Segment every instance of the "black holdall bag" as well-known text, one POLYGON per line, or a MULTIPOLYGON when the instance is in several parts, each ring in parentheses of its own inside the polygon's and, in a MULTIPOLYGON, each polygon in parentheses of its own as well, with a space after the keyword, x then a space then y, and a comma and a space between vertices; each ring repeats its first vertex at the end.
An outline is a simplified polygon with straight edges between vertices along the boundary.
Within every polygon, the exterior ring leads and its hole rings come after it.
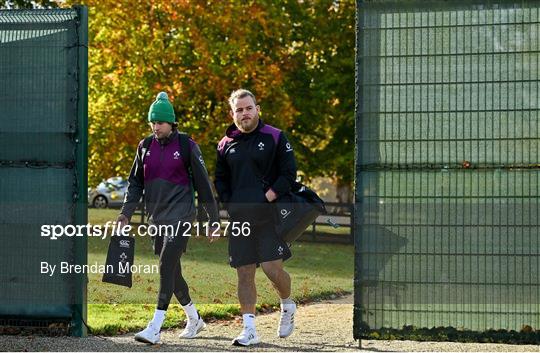
POLYGON ((298 239, 307 228, 316 220, 319 215, 326 213, 324 202, 313 190, 304 185, 296 182, 289 193, 278 197, 274 202, 276 211, 276 232, 282 237, 285 242, 289 244, 298 239))
POLYGON ((132 286, 132 277, 131 266, 134 262, 134 258, 135 238, 130 236, 121 236, 113 235, 111 237, 107 255, 105 269, 102 280, 104 282, 125 286, 131 288, 132 286))
MULTIPOLYGON (((314 222, 319 215, 326 213, 324 201, 311 189, 301 183, 296 182, 291 186, 291 191, 286 194, 278 196, 279 197, 270 204, 274 206, 275 213, 274 217, 276 233, 288 244, 290 244, 301 236, 304 231, 314 222)), ((272 155, 271 162, 262 177, 252 158, 249 159, 252 169, 261 181, 264 191, 271 185, 266 180, 266 176, 270 173, 272 166, 275 161, 275 157, 277 146, 275 146, 272 155)))

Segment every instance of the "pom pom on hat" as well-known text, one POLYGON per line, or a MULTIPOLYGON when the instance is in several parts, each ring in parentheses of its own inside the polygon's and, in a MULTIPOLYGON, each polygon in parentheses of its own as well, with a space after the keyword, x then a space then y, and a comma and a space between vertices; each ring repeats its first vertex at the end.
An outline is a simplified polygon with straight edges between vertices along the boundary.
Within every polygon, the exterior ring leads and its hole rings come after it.
POLYGON ((160 92, 156 97, 155 101, 151 105, 149 109, 148 116, 148 122, 155 122, 157 121, 162 122, 174 123, 176 120, 173 107, 169 100, 168 96, 166 92, 160 92))

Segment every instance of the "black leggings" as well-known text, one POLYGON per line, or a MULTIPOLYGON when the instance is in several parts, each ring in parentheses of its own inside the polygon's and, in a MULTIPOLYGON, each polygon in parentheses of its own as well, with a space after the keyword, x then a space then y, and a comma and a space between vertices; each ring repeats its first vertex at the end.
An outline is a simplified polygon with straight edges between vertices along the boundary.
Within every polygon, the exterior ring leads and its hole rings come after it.
MULTIPOLYGON (((180 235, 175 237, 163 237, 163 242, 160 254, 160 287, 158 297, 157 310, 167 310, 173 293, 181 305, 188 305, 191 301, 188 286, 182 274, 180 259, 181 255, 185 251, 188 238, 180 235)), ((178 234, 183 234, 183 232, 178 232, 178 234)))

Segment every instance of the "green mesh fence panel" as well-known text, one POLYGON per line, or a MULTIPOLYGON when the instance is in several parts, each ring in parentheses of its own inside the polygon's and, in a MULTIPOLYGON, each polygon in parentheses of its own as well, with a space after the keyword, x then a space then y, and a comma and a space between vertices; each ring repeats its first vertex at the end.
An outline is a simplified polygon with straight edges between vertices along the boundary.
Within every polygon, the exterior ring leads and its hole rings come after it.
POLYGON ((79 335, 84 333, 81 322, 85 315, 85 276, 74 274, 48 276, 41 273, 41 262, 57 263, 64 261, 74 264, 86 263, 85 240, 72 238, 53 241, 41 236, 41 225, 86 224, 86 196, 87 76, 86 51, 87 45, 86 8, 56 10, 0 10, 0 234, 2 245, 0 249, 0 318, 15 318, 63 318, 72 320, 73 333, 79 335))
POLYGON ((369 337, 375 330, 388 329, 447 327, 482 332, 492 329, 520 330, 526 325, 540 330, 540 167, 539 87, 540 73, 540 4, 536 2, 490 1, 486 4, 464 1, 359 2, 357 8, 356 206, 355 213, 356 270, 355 275, 355 338, 369 337))

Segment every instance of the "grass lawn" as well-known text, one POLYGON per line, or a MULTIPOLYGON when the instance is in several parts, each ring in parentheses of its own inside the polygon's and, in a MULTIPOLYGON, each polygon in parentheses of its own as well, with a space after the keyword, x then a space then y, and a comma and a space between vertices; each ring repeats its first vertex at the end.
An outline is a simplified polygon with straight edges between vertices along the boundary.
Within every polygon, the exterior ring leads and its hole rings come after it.
MULTIPOLYGON (((88 323, 94 334, 115 334, 143 328, 151 318, 155 308, 159 281, 158 274, 133 274, 133 288, 128 288, 101 282, 101 274, 89 274, 88 295, 88 323)), ((189 240, 187 253, 182 256, 183 273, 189 285, 191 297, 197 304, 202 316, 208 318, 226 318, 239 313, 236 295, 236 272, 228 265, 227 240, 221 239, 211 244, 204 238, 193 237, 189 240)), ((286 267, 293 281, 293 297, 298 301, 302 302, 353 291, 354 248, 348 245, 299 242, 292 245, 293 257, 286 263, 286 267)), ((256 279, 257 283, 259 310, 267 310, 279 305, 279 300, 274 290, 262 272, 258 269, 256 279)), ((144 264, 153 265, 158 263, 158 257, 153 254, 150 238, 146 237, 137 237, 135 251, 135 265, 144 264)), ((88 263, 104 264, 109 240, 90 238, 88 244, 88 263)), ((89 209, 89 224, 102 224, 109 220, 115 220, 119 210, 103 210, 89 209)), ((173 327, 182 326, 185 318, 174 297, 164 327, 173 327)))

